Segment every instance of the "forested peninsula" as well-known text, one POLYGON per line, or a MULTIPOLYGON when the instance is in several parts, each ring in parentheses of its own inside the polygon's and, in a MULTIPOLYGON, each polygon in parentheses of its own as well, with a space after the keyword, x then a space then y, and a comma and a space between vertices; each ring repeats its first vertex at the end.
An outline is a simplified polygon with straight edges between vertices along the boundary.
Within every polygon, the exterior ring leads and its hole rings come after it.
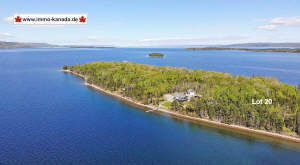
POLYGON ((225 124, 231 126, 240 126, 257 130, 293 137, 299 140, 300 130, 300 91, 299 87, 282 83, 275 78, 256 76, 248 77, 210 71, 198 70, 190 70, 183 68, 178 68, 165 66, 161 67, 127 62, 106 62, 100 61, 86 64, 73 66, 65 65, 62 70, 84 77, 88 84, 92 84, 102 89, 116 94, 125 98, 130 98, 138 103, 159 109, 163 109, 172 113, 178 114, 225 124))
POLYGON ((244 48, 234 48, 218 47, 205 47, 203 48, 186 48, 186 50, 225 50, 242 51, 259 52, 277 52, 294 53, 300 53, 300 48, 264 48, 260 49, 244 48))

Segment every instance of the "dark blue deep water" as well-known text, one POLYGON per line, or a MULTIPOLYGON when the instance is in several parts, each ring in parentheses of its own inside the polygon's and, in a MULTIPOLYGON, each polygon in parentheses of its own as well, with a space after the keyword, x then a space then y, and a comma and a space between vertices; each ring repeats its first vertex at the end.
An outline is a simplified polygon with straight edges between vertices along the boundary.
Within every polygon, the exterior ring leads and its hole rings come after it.
POLYGON ((57 71, 65 64, 81 64, 98 60, 113 61, 121 61, 125 60, 134 62, 157 65, 165 65, 198 69, 212 70, 244 75, 259 75, 275 77, 286 83, 293 84, 300 84, 300 54, 244 52, 234 51, 188 51, 181 49, 135 49, 120 48, 116 49, 36 49, 0 50, 0 164, 109 164, 211 164, 234 165, 252 165, 256 164, 273 165, 295 165, 300 163, 300 149, 296 144, 281 142, 277 140, 248 135, 198 124, 164 115, 148 113, 90 89, 82 84, 82 80, 70 75, 57 71), (165 58, 148 58, 147 54, 151 52, 161 52, 165 54, 165 58))

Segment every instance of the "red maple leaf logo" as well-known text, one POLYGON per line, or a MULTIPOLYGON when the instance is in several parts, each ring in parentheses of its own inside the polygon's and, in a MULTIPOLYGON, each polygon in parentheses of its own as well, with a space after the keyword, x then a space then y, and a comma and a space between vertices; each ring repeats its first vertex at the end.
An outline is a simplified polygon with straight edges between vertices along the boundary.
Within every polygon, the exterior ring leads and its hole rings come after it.
POLYGON ((22 17, 18 16, 15 18, 15 22, 21 22, 21 18, 22 17))
POLYGON ((79 18, 81 23, 82 21, 83 23, 86 22, 86 18, 83 16, 82 16, 79 18))

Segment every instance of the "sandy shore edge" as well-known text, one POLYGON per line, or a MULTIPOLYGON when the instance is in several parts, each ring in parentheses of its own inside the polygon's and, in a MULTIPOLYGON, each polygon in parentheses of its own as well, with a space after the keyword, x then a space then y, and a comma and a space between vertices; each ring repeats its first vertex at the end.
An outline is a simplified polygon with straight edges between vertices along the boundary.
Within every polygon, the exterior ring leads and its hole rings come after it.
MULTIPOLYGON (((266 131, 262 130, 258 130, 242 126, 234 125, 230 125, 210 120, 186 115, 171 111, 166 109, 159 108, 156 111, 174 116, 181 118, 208 124, 213 125, 219 127, 234 129, 243 132, 266 136, 279 139, 288 141, 298 143, 300 144, 300 138, 280 134, 266 131)), ((71 71, 69 70, 60 70, 63 72, 70 73, 75 75, 85 80, 85 85, 86 85, 100 91, 101 92, 108 95, 118 98, 123 101, 127 102, 139 107, 146 109, 155 109, 158 108, 153 106, 149 105, 146 105, 135 101, 128 97, 125 97, 117 93, 114 93, 99 87, 93 84, 87 83, 86 78, 85 76, 71 71)))

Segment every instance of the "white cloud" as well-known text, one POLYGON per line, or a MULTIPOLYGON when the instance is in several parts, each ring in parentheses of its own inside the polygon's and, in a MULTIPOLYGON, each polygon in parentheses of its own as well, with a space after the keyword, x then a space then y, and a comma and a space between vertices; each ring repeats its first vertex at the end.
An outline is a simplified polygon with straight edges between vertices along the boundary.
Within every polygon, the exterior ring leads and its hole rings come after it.
POLYGON ((169 41, 184 40, 194 40, 192 39, 177 38, 147 38, 145 39, 139 40, 139 42, 150 42, 165 41, 169 41))
POLYGON ((13 37, 13 35, 9 33, 0 33, 0 38, 8 38, 13 37))
POLYGON ((275 25, 269 24, 271 25, 264 25, 259 27, 259 29, 266 30, 275 30, 279 28, 277 27, 279 26, 275 25))
POLYGON ((75 42, 86 44, 93 45, 99 45, 97 44, 104 45, 114 45, 112 44, 120 40, 118 40, 110 38, 104 38, 93 35, 90 36, 78 38, 80 39, 75 42))
POLYGON ((207 44, 233 43, 233 42, 242 41, 249 38, 249 36, 247 35, 238 35, 234 36, 221 36, 211 37, 193 38, 148 38, 137 41, 140 43, 151 45, 180 45, 207 44))
POLYGON ((10 17, 3 18, 3 22, 9 23, 13 23, 13 16, 8 16, 10 17))
POLYGON ((112 39, 105 38, 101 38, 97 36, 92 36, 94 35, 80 38, 80 41, 83 42, 97 43, 101 42, 100 43, 102 42, 105 43, 106 42, 110 42, 111 40, 112 39))
POLYGON ((96 40, 100 40, 100 38, 96 36, 89 36, 85 39, 95 41, 96 40))
POLYGON ((300 27, 300 17, 298 16, 294 17, 282 17, 274 18, 270 20, 269 20, 267 25, 260 26, 259 29, 266 30, 274 30, 278 29, 282 27, 300 27))
POLYGON ((300 26, 300 17, 278 17, 280 18, 275 18, 270 21, 271 24, 279 25, 290 26, 300 26))

